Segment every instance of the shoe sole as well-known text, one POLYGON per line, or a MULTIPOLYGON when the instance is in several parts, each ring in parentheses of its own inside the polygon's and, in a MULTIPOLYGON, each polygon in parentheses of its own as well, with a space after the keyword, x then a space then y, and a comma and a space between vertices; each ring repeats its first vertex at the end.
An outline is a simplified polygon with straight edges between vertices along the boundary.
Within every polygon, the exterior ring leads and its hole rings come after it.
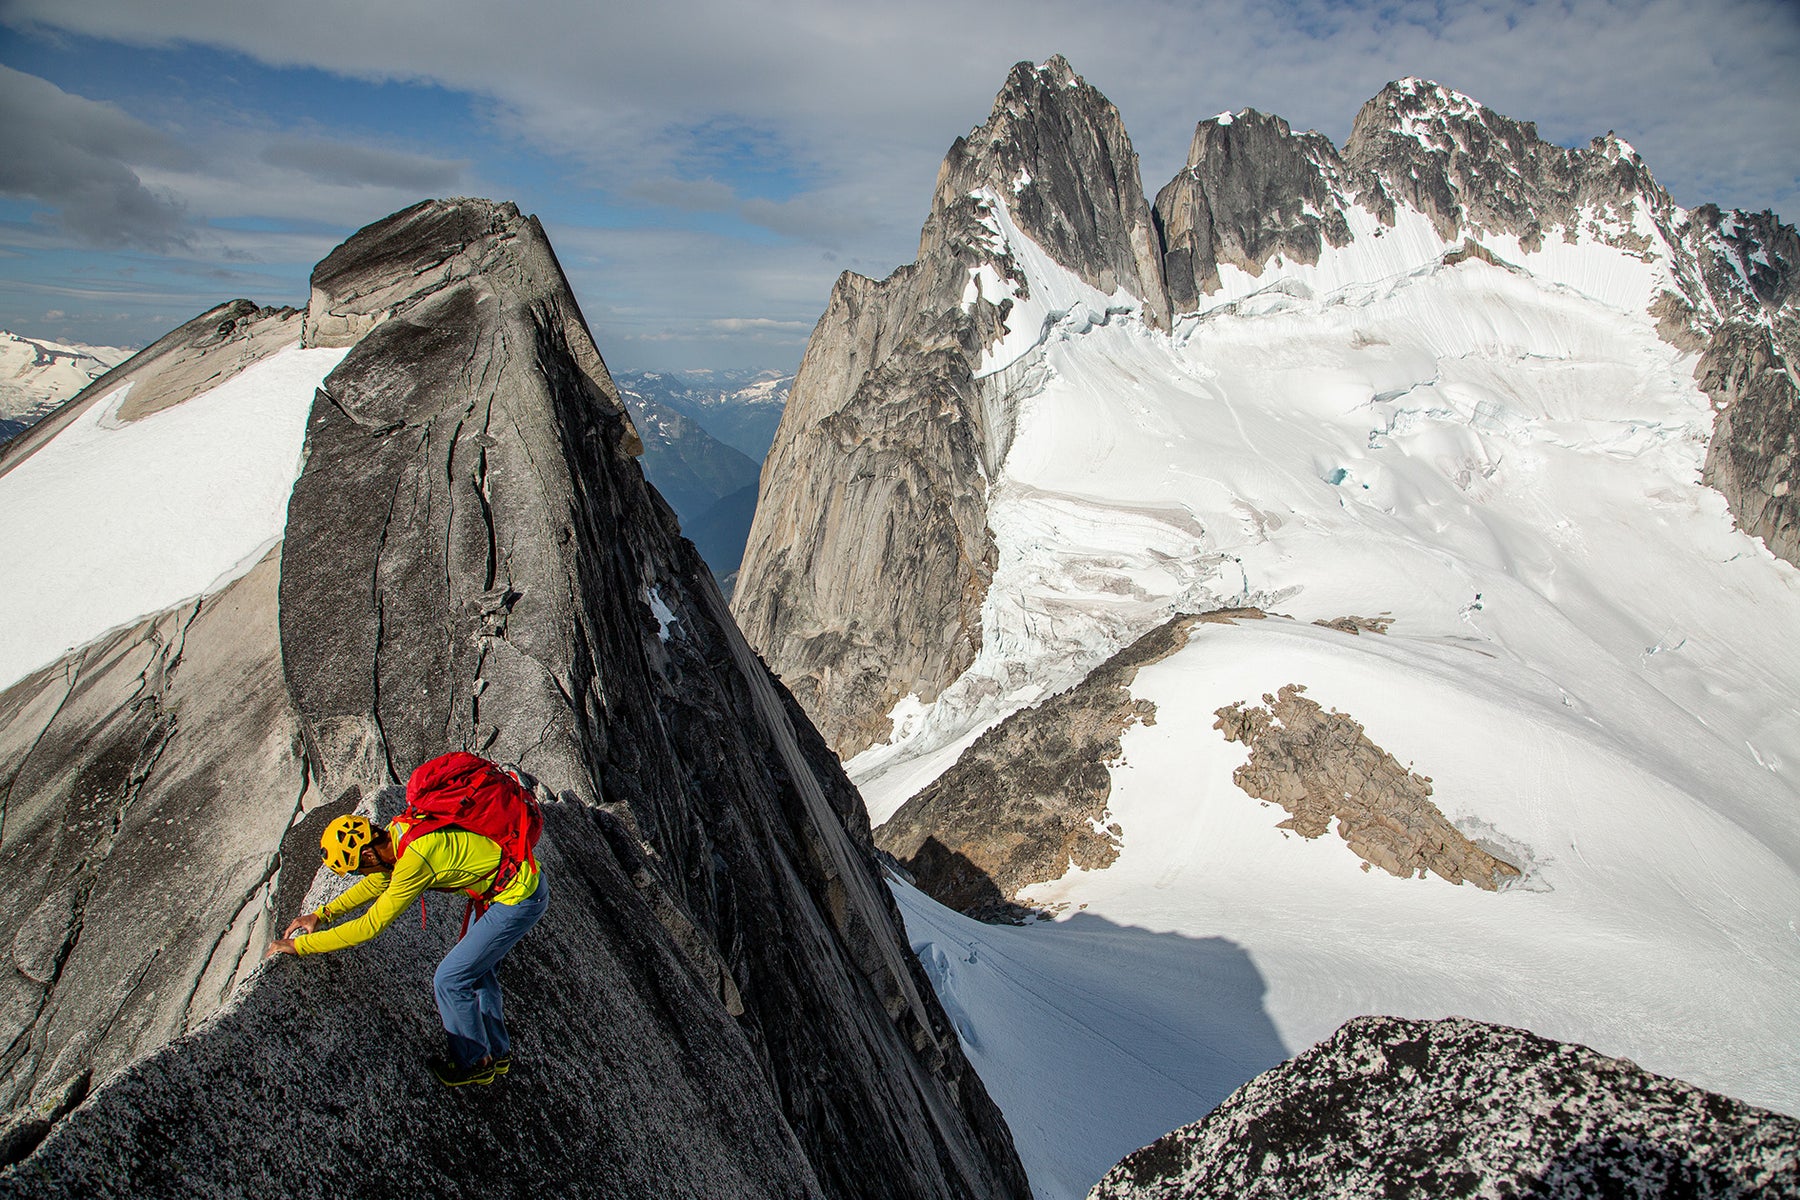
POLYGON ((492 1083, 498 1072, 491 1069, 484 1072, 459 1079, 447 1078, 443 1075, 433 1072, 434 1077, 444 1086, 452 1088, 471 1085, 484 1085, 492 1083))

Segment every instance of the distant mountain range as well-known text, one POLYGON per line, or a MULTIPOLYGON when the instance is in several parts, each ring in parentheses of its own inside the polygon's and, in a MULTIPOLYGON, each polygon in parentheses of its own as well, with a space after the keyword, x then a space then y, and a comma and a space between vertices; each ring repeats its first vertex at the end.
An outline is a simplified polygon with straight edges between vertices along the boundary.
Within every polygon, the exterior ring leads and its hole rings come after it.
POLYGON ((684 534, 692 540, 729 596, 741 558, 755 505, 760 466, 780 421, 794 375, 763 369, 620 372, 614 379, 644 441, 644 472, 678 514, 684 534))
POLYGON ((4 443, 135 352, 128 349, 59 342, 0 331, 0 443, 4 443))
POLYGON ((759 463, 766 457, 782 416, 795 374, 771 369, 746 368, 740 369, 657 371, 620 371, 614 378, 623 393, 659 403, 700 423, 713 436, 759 463))

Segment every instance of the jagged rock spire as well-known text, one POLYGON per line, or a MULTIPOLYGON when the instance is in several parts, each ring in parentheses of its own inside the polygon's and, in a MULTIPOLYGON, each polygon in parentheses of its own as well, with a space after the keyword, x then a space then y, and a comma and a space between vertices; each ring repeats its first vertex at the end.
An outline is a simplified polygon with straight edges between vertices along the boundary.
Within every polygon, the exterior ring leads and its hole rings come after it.
POLYGON ((31 985, 7 1002, 84 980, 83 1012, 113 1015, 119 1051, 61 1026, 14 1042, 47 1083, 0 1117, 0 1196, 345 1195, 409 1190, 423 1177, 469 1178, 500 1194, 631 1196, 1023 1197, 1030 1193, 1009 1138, 906 940, 857 796, 830 752, 738 634, 707 571, 637 467, 629 422, 540 225, 511 206, 467 200, 425 203, 363 230, 315 272, 307 336, 352 346, 316 394, 282 550, 223 596, 95 643, 91 663, 57 664, 0 697, 0 777, 9 789, 0 909, 31 985), (518 763, 543 789, 546 830, 536 849, 554 893, 546 918, 507 963, 518 1062, 492 1107, 437 1089, 418 1060, 443 1045, 428 983, 458 924, 444 904, 425 931, 406 918, 371 944, 322 960, 256 962, 269 931, 342 884, 319 873, 318 832, 350 807, 391 818, 403 779, 420 760, 453 748, 518 763), (19 911, 30 872, 57 884, 19 911), (252 976, 223 1010, 211 1011, 236 975, 252 976), (91 856, 107 864, 91 881, 70 871, 91 856))
POLYGON ((1229 263, 1257 276, 1276 254, 1302 263, 1316 263, 1325 245, 1342 246, 1351 239, 1344 213, 1346 189, 1353 187, 1347 168, 1330 140, 1317 132, 1295 134, 1284 119, 1249 109, 1199 122, 1192 140, 1186 167, 1156 196, 1155 211, 1163 239, 1164 267, 1174 312, 1193 311, 1200 297, 1220 287, 1219 265, 1229 263))
POLYGON ((1389 197, 1424 212, 1447 240, 1466 230, 1515 233, 1527 250, 1537 248, 1548 231, 1568 226, 1583 208, 1598 207, 1622 212, 1641 196, 1656 211, 1674 207, 1634 150, 1611 135, 1596 139, 1587 149, 1568 149, 1542 139, 1534 122, 1511 119, 1462 94, 1426 80, 1408 78, 1390 83, 1358 111, 1342 156, 1350 167, 1377 175, 1389 197))
MULTIPOLYGON (((1168 308, 1153 220, 1143 192, 1137 158, 1116 107, 1075 72, 1066 59, 1057 54, 1038 66, 1023 61, 1012 68, 986 121, 953 144, 941 167, 934 196, 934 215, 942 213, 978 187, 990 189, 1006 201, 1016 224, 1057 261, 1106 294, 1121 288, 1140 299, 1153 326, 1167 326, 1168 308)), ((921 260, 929 248, 922 241, 921 260)))
POLYGON ((970 664, 981 643, 981 607, 996 559, 985 511, 985 480, 999 469, 1010 434, 1010 409, 999 382, 978 379, 984 353, 1007 334, 1013 302, 969 294, 973 275, 990 270, 1022 299, 1036 286, 995 231, 993 204, 1004 204, 1016 229, 1072 274, 1109 296, 1121 290, 1138 299, 1147 322, 1164 328, 1169 313, 1153 219, 1143 195, 1136 157, 1116 108, 1060 58, 1012 68, 986 121, 952 145, 940 170, 933 205, 922 231, 918 260, 879 282, 846 272, 808 346, 769 458, 733 604, 745 633, 793 689, 833 746, 847 756, 888 734, 888 709, 909 693, 929 700, 970 664))

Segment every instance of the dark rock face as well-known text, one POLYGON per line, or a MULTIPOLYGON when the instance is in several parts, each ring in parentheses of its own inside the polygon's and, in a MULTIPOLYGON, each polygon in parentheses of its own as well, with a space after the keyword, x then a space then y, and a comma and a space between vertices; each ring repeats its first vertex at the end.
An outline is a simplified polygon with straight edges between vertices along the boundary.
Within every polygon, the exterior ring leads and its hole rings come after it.
POLYGON ((1524 1031, 1457 1018, 1426 1022, 1374 1016, 1352 1019, 1325 1041, 1243 1086, 1202 1121, 1175 1131, 1118 1163, 1090 1193, 1091 1200, 1195 1200, 1202 1197, 1517 1197, 1569 1200, 1606 1197, 1774 1198, 1800 1195, 1800 1122, 1647 1071, 1580 1046, 1550 1041, 1524 1031))
POLYGON ((1800 395, 1794 384, 1800 353, 1800 233, 1769 214, 1722 213, 1713 206, 1701 206, 1690 217, 1695 234, 1716 250, 1705 260, 1707 292, 1718 296, 1747 289, 1755 300, 1735 307, 1733 317, 1712 328, 1695 371, 1695 380, 1712 400, 1716 415, 1705 466, 1705 481, 1724 494, 1739 528, 1764 540, 1771 553, 1800 566, 1800 417, 1800 395))
MULTIPOLYGON (((101 1084, 0 1179, 0 1193, 39 1195, 300 1195, 395 1190, 609 1196, 1027 1196, 1005 1126, 973 1073, 905 940, 856 795, 822 742, 733 628, 715 586, 630 457, 639 444, 538 225, 509 206, 463 201, 424 203, 358 233, 315 271, 308 337, 357 339, 317 396, 280 562, 279 648, 289 721, 305 751, 306 817, 285 834, 299 788, 258 844, 284 922, 294 895, 340 884, 315 877, 317 828, 336 810, 387 802, 417 761, 459 746, 521 764, 549 799, 541 853, 554 893, 546 918, 503 967, 519 1065, 476 1097, 443 1093, 417 1063, 440 1042, 428 981, 456 926, 460 905, 437 905, 423 934, 402 921, 371 945, 317 960, 273 959, 213 1018, 101 1084)), ((193 753, 225 775, 244 748, 206 740, 193 753)), ((218 864, 187 847, 176 866, 209 888, 218 864)), ((166 926, 153 920, 133 935, 153 945, 166 926)))
POLYGON ((986 265, 1026 296, 1030 282, 994 238, 993 195, 1003 198, 1015 223, 1061 264, 1109 295, 1121 287, 1140 299, 1151 322, 1166 325, 1167 306, 1153 224, 1118 111, 1058 57, 1041 66, 1015 66, 985 123, 953 145, 941 169, 931 213, 922 230, 919 259, 879 282, 846 272, 811 338, 768 460, 733 606, 747 636, 796 694, 835 750, 847 756, 888 735, 887 711, 909 693, 929 702, 972 662, 981 640, 980 609, 996 560, 984 499, 985 483, 1002 461, 1011 431, 1006 376, 976 377, 983 352, 1003 337, 1012 302, 969 296, 971 272, 986 265))
POLYGON ((1717 329, 1696 370, 1696 380, 1713 400, 1716 411, 1714 430, 1708 448, 1704 480, 1725 495, 1738 526, 1763 539, 1772 554, 1800 566, 1800 399, 1788 366, 1794 359, 1779 352, 1767 327, 1732 321, 1717 329))
POLYGON ((1171 303, 1175 312, 1194 311, 1201 296, 1219 290, 1219 265, 1226 262, 1257 276, 1276 255, 1306 264, 1316 263, 1325 245, 1342 246, 1352 238, 1343 210, 1356 191, 1376 192, 1372 177, 1354 181, 1330 139, 1313 132, 1295 134, 1283 119, 1247 109, 1235 116, 1210 118, 1197 126, 1185 169, 1158 193, 1155 206, 1171 303))

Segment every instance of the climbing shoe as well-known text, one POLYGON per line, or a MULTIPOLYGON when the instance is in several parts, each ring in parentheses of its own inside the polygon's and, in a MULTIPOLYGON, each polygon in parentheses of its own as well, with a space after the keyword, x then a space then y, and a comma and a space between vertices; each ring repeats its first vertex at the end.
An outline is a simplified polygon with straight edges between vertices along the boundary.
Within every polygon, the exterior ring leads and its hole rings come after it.
POLYGON ((496 1064, 492 1062, 467 1066, 463 1066, 448 1058, 434 1055, 426 1059, 426 1065, 441 1084, 447 1087, 457 1087, 472 1084, 490 1084, 498 1074, 496 1064))

